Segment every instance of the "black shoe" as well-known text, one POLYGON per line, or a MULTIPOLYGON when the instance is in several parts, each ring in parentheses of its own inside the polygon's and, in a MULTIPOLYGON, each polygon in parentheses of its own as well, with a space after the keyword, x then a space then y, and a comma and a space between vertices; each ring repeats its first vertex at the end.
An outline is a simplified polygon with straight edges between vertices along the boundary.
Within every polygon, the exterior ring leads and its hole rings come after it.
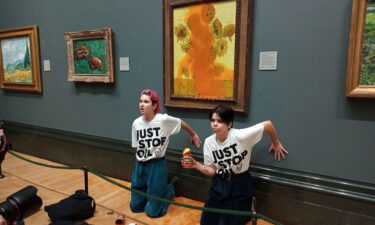
POLYGON ((177 197, 181 196, 181 185, 180 178, 176 176, 174 176, 171 181, 170 184, 172 184, 174 187, 175 196, 177 197))
POLYGON ((180 179, 176 176, 174 176, 171 181, 170 184, 174 184, 178 182, 179 182, 180 179))
POLYGON ((1 174, 0 175, 0 179, 5 178, 5 175, 1 174))

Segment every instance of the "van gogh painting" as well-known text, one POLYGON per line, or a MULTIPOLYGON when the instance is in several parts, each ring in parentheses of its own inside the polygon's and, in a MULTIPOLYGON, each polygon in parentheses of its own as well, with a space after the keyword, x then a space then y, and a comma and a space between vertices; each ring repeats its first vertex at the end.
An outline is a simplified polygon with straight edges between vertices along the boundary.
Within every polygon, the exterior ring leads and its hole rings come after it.
POLYGON ((39 54, 37 30, 37 26, 32 26, 30 27, 18 28, 4 31, 0 31, 0 41, 1 49, 0 47, 1 69, 1 87, 5 89, 19 90, 37 92, 41 92, 39 62, 39 54))
POLYGON ((348 52, 347 76, 345 93, 347 97, 375 98, 375 0, 353 0, 352 11, 350 37, 348 52))
POLYGON ((91 30, 76 32, 68 32, 64 33, 67 46, 68 62, 68 81, 93 82, 113 83, 114 81, 112 43, 112 31, 109 27, 97 30, 91 30))
POLYGON ((232 106, 237 111, 246 112, 247 100, 247 72, 247 64, 249 43, 251 26, 248 22, 251 1, 242 0, 210 1, 165 0, 164 46, 165 54, 164 56, 166 107, 208 109, 221 102, 232 106))
POLYGON ((366 9, 365 24, 363 43, 363 56, 361 68, 360 85, 375 85, 375 0, 368 0, 366 9))
POLYGON ((106 45, 104 39, 95 39, 91 40, 78 40, 73 42, 74 52, 74 56, 75 72, 77 74, 105 74, 107 69, 106 54, 106 45))
POLYGON ((234 96, 233 84, 234 80, 234 66, 236 14, 236 1, 223 2, 199 4, 191 6, 178 8, 173 10, 174 48, 174 76, 173 91, 174 95, 179 95, 194 98, 232 100, 234 96))
POLYGON ((32 72, 31 68, 30 47, 29 37, 19 37, 21 38, 5 39, 1 40, 1 46, 2 50, 3 62, 4 78, 5 82, 26 83, 32 83, 32 72))

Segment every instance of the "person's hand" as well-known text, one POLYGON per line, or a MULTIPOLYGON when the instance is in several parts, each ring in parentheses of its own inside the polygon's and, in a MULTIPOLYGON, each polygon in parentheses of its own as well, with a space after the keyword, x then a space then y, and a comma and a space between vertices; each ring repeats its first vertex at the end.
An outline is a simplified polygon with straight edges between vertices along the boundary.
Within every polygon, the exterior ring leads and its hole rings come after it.
POLYGON ((285 155, 289 153, 288 152, 279 141, 277 144, 272 144, 269 149, 269 153, 270 152, 274 151, 274 154, 275 160, 279 160, 279 162, 281 158, 284 159, 285 159, 285 155))
MULTIPOLYGON (((190 160, 191 158, 190 164, 191 162, 191 167, 183 167, 185 168, 195 168, 195 167, 197 164, 196 160, 191 156, 190 160)), ((181 165, 183 166, 184 164, 183 159, 181 159, 181 165)))
MULTIPOLYGON (((7 220, 5 220, 5 218, 1 215, 0 216, 0 225, 7 225, 7 223, 8 225, 7 220)), ((16 221, 11 224, 13 225, 17 225, 17 222, 16 221)))
POLYGON ((0 216, 0 225, 7 225, 7 221, 5 219, 1 214, 0 216))
POLYGON ((196 160, 191 156, 191 168, 195 168, 197 165, 198 164, 196 160))
POLYGON ((196 133, 195 133, 191 135, 190 138, 190 142, 193 143, 199 150, 201 143, 201 141, 199 137, 196 133))

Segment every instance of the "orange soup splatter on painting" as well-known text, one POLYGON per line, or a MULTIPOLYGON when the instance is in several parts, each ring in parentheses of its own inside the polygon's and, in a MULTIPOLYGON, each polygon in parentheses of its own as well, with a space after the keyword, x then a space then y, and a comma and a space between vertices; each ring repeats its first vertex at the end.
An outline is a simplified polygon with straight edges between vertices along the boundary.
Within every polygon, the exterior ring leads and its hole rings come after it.
POLYGON ((234 99, 234 72, 235 38, 235 13, 236 1, 229 1, 220 3, 207 3, 176 9, 174 11, 174 89, 173 87, 174 95, 192 98, 206 99, 229 100, 234 99))

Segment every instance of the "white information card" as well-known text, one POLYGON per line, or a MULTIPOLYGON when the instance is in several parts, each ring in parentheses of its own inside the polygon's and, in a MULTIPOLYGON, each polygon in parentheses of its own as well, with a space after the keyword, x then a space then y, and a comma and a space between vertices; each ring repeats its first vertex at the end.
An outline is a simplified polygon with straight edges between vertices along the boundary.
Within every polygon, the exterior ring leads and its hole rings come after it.
POLYGON ((129 71, 129 57, 120 57, 120 71, 129 71))
POLYGON ((51 71, 50 62, 50 60, 44 60, 43 63, 44 71, 48 72, 51 71))
POLYGON ((259 69, 260 70, 276 70, 277 68, 277 51, 267 51, 265 52, 260 52, 259 69))

